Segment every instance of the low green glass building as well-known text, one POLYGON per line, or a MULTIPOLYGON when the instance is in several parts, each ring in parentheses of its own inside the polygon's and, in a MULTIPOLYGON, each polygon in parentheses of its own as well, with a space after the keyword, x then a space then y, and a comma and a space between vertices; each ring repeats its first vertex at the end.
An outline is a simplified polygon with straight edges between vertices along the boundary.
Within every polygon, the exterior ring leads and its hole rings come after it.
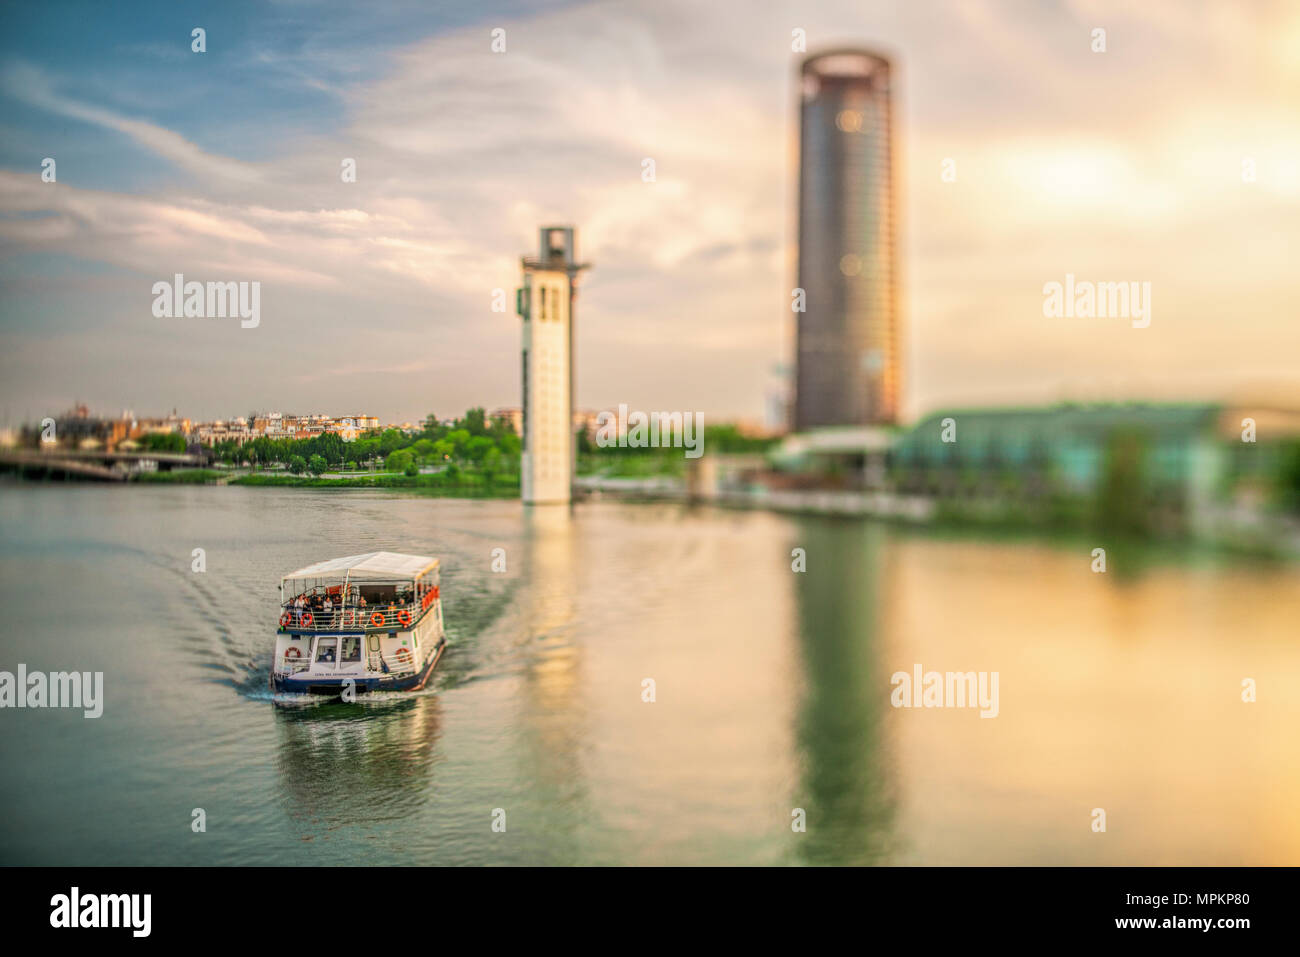
POLYGON ((827 487, 874 489, 935 499, 951 515, 1096 525, 1136 531, 1193 527, 1214 513, 1253 497, 1255 506, 1279 501, 1279 482, 1285 483, 1286 460, 1300 449, 1300 410, 1211 403, 1143 403, 1133 402, 998 408, 949 409, 933 412, 909 428, 886 430, 818 430, 789 437, 770 459, 779 470, 800 473, 810 482, 821 474, 827 487))

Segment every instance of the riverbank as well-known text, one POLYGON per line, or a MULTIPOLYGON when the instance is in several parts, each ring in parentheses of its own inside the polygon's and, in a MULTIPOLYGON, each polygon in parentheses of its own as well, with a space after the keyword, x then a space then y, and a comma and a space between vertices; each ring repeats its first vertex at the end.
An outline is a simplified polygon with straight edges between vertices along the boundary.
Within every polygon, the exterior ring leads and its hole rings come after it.
POLYGON ((236 472, 208 469, 163 471, 133 474, 131 481, 143 484, 218 485, 233 485, 259 487, 325 489, 375 488, 399 489, 469 498, 517 498, 519 494, 519 476, 510 474, 488 476, 462 471, 457 474, 431 473, 410 476, 400 473, 297 475, 285 473, 236 472))
POLYGON ((1002 500, 968 500, 883 491, 748 488, 694 489, 666 478, 637 479, 579 476, 574 486, 590 498, 606 497, 629 503, 677 502, 739 510, 759 510, 802 516, 873 519, 949 535, 968 535, 974 538, 1069 539, 1094 545, 1139 542, 1173 550, 1192 548, 1264 561, 1300 561, 1300 519, 1275 513, 1217 508, 1201 511, 1191 522, 1173 523, 1153 511, 1149 528, 1140 529, 1104 524, 1085 501, 1047 502, 1036 508, 1023 502, 1002 500))
POLYGON ((129 481, 147 484, 225 484, 230 477, 221 471, 212 469, 185 469, 181 470, 152 472, 138 472, 130 476, 129 481))
MULTIPOLYGON (((1154 512, 1151 529, 1102 528, 1084 502, 1041 503, 1035 508, 1021 501, 969 500, 880 491, 744 488, 700 489, 666 475, 637 478, 579 474, 575 480, 575 500, 611 497, 631 504, 673 502, 809 516, 874 519, 948 533, 991 536, 1071 538, 1112 542, 1123 539, 1163 543, 1174 548, 1194 545, 1247 558, 1291 561, 1300 560, 1300 520, 1283 515, 1248 510, 1216 508, 1201 511, 1190 524, 1167 521, 1154 512)), ((520 480, 518 473, 485 475, 469 471, 420 473, 411 477, 403 473, 326 473, 318 475, 198 469, 132 473, 128 481, 142 484, 213 485, 311 489, 387 489, 445 498, 519 500, 520 480)))
POLYGON ((462 472, 455 476, 439 473, 410 476, 399 474, 336 477, 251 474, 231 478, 227 484, 260 487, 283 487, 325 489, 368 488, 401 489, 466 497, 515 498, 520 494, 518 476, 485 476, 462 472))

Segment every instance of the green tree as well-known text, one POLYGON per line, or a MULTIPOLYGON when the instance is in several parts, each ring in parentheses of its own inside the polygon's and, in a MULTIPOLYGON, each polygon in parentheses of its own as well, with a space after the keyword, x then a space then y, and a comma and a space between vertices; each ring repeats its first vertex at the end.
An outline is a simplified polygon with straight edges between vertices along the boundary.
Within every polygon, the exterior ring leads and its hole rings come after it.
POLYGON ((500 472, 503 457, 499 448, 493 445, 485 454, 480 467, 483 474, 488 484, 492 484, 496 476, 500 472))
POLYGON ((457 423, 458 427, 468 431, 471 436, 483 436, 489 431, 484 408, 476 407, 467 411, 465 417, 457 423))
POLYGON ((1279 453, 1278 485, 1282 506, 1289 511, 1300 513, 1300 440, 1291 440, 1283 445, 1279 453))
POLYGON ((317 454, 310 457, 308 465, 308 469, 314 476, 318 476, 324 472, 327 468, 328 464, 324 456, 317 454))
POLYGON ((327 432, 311 440, 313 444, 313 452, 324 457, 329 464, 337 464, 342 462, 344 458, 345 444, 339 433, 327 432))
POLYGON ((510 419, 504 416, 500 416, 492 419, 490 425, 489 432, 495 440, 499 443, 502 438, 507 435, 517 435, 510 419))
POLYGON ((465 455, 476 464, 481 464, 489 450, 494 450, 495 446, 491 438, 483 435, 473 436, 465 445, 465 455))
POLYGON ((379 442, 378 438, 372 437, 360 438, 353 443, 353 453, 358 461, 368 463, 379 454, 379 442))
POLYGON ((727 423, 704 427, 704 441, 705 447, 721 453, 738 453, 761 452, 780 441, 779 437, 760 437, 743 435, 737 426, 727 423))
POLYGON ((471 437, 470 433, 465 429, 461 428, 453 431, 448 434, 447 439, 452 442, 454 447, 453 454, 453 459, 464 459, 466 456, 466 449, 471 437))
POLYGON ((428 438, 421 438, 414 443, 410 448, 418 461, 428 461, 434 454, 435 442, 428 438))
POLYGON ((307 462, 301 455, 293 455, 288 462, 289 471, 296 475, 302 474, 307 468, 307 462))
POLYGON ((186 441, 184 436, 179 433, 151 433, 142 437, 143 448, 148 451, 164 453, 184 453, 186 449, 186 441))
POLYGON ((414 458, 410 452, 406 450, 397 450, 388 455, 385 460, 385 467, 388 471, 395 472, 403 472, 410 466, 414 466, 414 458))

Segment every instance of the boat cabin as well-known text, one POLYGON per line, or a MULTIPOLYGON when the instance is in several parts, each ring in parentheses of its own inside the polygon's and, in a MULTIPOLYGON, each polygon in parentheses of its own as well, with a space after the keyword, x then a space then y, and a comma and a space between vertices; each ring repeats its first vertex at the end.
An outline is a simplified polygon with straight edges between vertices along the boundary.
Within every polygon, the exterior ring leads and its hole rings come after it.
POLYGON ((408 629, 426 613, 439 597, 439 564, 437 559, 386 552, 374 552, 317 563, 287 575, 281 581, 281 631, 315 632, 398 629, 408 629))

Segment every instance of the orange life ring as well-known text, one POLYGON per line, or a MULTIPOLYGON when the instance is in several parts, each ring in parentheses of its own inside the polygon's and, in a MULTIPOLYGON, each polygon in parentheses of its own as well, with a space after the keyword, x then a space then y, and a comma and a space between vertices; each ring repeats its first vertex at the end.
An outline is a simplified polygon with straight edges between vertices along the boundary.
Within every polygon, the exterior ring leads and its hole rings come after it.
POLYGON ((384 615, 380 612, 376 611, 371 615, 370 624, 373 627, 382 627, 385 622, 384 615))
POLYGON ((412 660, 412 656, 410 650, 404 647, 398 649, 395 655, 396 659, 403 665, 409 665, 412 660))
POLYGON ((410 627, 412 619, 410 612, 404 609, 398 613, 397 617, 399 622, 404 626, 410 627))
POLYGON ((302 626, 307 627, 313 627, 314 623, 314 618, 311 612, 309 611, 303 614, 301 622, 302 626))
POLYGON ((292 617, 288 611, 285 611, 280 618, 280 626, 284 628, 288 627, 292 619, 292 617))
POLYGON ((301 658, 301 650, 294 646, 290 646, 284 653, 284 657, 287 659, 297 659, 301 658))

